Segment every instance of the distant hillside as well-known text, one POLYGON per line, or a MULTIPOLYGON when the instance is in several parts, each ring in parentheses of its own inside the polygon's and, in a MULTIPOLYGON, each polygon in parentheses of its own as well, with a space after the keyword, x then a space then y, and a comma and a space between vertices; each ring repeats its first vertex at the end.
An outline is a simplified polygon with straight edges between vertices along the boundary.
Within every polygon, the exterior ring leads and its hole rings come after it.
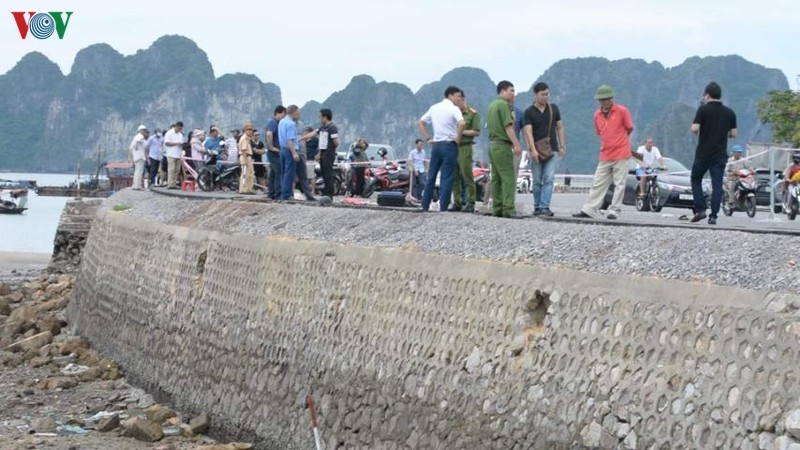
MULTIPOLYGON (((25 55, 13 69, 0 77, 0 88, 5 94, 0 103, 0 170, 39 171, 74 171, 78 161, 90 166, 99 153, 103 160, 123 159, 129 142, 139 123, 162 128, 179 119, 190 128, 205 127, 213 123, 229 129, 250 120, 261 129, 282 99, 279 87, 248 74, 232 74, 216 77, 205 53, 191 40, 178 36, 163 36, 148 48, 126 58, 106 44, 91 45, 78 53, 68 76, 39 52, 25 55)), ((596 163, 598 143, 590 121, 597 104, 592 95, 599 84, 610 84, 616 89, 617 101, 631 108, 635 122, 634 141, 639 142, 651 135, 665 154, 690 163, 695 141, 688 129, 706 82, 716 79, 723 87, 723 101, 734 108, 739 117, 740 142, 771 140, 771 130, 759 124, 755 105, 769 90, 789 88, 787 80, 780 70, 766 68, 737 56, 691 58, 674 68, 664 68, 660 63, 629 59, 611 61, 601 58, 583 58, 558 61, 537 78, 551 85, 552 101, 560 105, 567 132, 569 152, 566 164, 573 173, 592 171, 596 163)), ((484 116, 487 105, 495 96, 495 82, 481 69, 462 66, 413 92, 402 83, 378 82, 368 75, 356 75, 346 87, 322 101, 313 101, 302 107, 303 123, 316 123, 320 106, 331 107, 346 145, 360 135, 372 142, 389 143, 405 154, 417 136, 416 120, 432 104, 441 100, 446 85, 455 84, 464 89, 471 104, 484 116)), ((536 80, 511 80, 517 83, 517 106, 523 109, 532 103, 531 87, 536 80)), ((477 141, 479 156, 485 153, 486 135, 477 141)))

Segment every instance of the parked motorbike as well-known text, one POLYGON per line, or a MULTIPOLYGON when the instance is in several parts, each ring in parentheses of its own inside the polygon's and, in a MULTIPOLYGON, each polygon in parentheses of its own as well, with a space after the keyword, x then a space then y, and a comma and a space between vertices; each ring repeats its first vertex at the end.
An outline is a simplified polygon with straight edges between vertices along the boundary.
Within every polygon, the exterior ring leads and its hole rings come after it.
POLYGON ((407 193, 410 186, 410 173, 407 169, 392 161, 384 160, 382 166, 378 167, 371 167, 367 169, 367 181, 364 190, 363 198, 368 198, 376 191, 400 191, 407 193))
MULTIPOLYGON (((473 167, 473 177, 476 187, 476 201, 484 201, 484 198, 488 190, 490 179, 490 169, 477 166, 473 167)), ((439 200, 439 195, 441 172, 437 176, 435 186, 432 198, 434 202, 439 200)))
POLYGON ((800 183, 794 182, 790 182, 789 186, 785 195, 785 200, 783 206, 784 212, 787 213, 789 220, 795 220, 800 210, 800 183))
POLYGON ((734 173, 738 179, 733 195, 732 202, 727 191, 723 195, 723 201, 722 205, 723 211, 726 216, 731 216, 734 211, 745 211, 750 218, 754 217, 756 213, 756 200, 755 195, 758 185, 752 172, 747 169, 741 169, 734 173))
POLYGON ((526 194, 531 192, 531 179, 531 171, 526 169, 518 170, 517 185, 517 192, 522 194, 526 194))
POLYGON ((213 150, 209 152, 209 157, 198 173, 198 184, 203 191, 212 191, 216 189, 225 189, 233 191, 238 191, 241 168, 239 164, 225 165, 221 167, 217 164, 219 156, 219 151, 213 150))
MULTIPOLYGON (((346 168, 341 164, 334 164, 333 169, 333 181, 334 183, 333 192, 335 196, 346 194, 347 187, 345 182, 346 178, 346 168)), ((322 193, 325 186, 324 177, 323 179, 321 169, 319 163, 315 163, 315 181, 316 191, 322 193)))
POLYGON ((487 188, 489 184, 490 178, 490 169, 477 166, 473 168, 473 177, 476 187, 476 201, 484 201, 485 194, 488 190, 487 188))

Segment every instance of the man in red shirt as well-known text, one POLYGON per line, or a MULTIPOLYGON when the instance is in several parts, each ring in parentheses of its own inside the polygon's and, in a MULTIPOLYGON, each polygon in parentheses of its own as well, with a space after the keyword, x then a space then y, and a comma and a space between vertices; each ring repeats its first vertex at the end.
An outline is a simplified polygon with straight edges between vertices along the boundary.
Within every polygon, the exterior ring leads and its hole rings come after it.
MULTIPOLYGON (((615 188, 611 205, 606 216, 609 219, 617 219, 621 212, 621 208, 625 187, 626 177, 629 169, 628 158, 637 157, 632 151, 629 137, 633 130, 633 122, 629 110, 622 105, 613 103, 614 93, 612 88, 607 85, 601 85, 597 90, 594 98, 600 102, 600 108, 594 113, 594 123, 596 132, 601 141, 600 155, 589 197, 580 212, 573 214, 573 217, 584 218, 593 218, 597 216, 610 184, 613 180, 615 188)), ((640 154, 637 159, 642 159, 640 154)))

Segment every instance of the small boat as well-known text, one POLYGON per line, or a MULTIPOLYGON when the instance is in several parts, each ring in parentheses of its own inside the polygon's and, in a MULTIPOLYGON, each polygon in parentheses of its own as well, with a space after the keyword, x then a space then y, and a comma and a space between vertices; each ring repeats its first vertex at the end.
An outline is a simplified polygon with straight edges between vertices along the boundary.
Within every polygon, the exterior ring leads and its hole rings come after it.
POLYGON ((34 189, 38 186, 36 180, 10 180, 0 179, 0 190, 7 189, 34 189))
POLYGON ((97 173, 92 176, 81 178, 80 176, 68 186, 37 186, 35 190, 38 196, 83 197, 109 197, 119 190, 132 186, 133 174, 133 164, 122 161, 110 162, 101 165, 98 169, 97 173), (105 179, 100 177, 100 168, 105 168, 106 175, 105 179))
POLYGON ((0 190, 0 214, 22 214, 27 208, 28 193, 27 189, 19 189, 15 190, 5 191, 0 190), (7 193, 8 197, 5 196, 7 193))

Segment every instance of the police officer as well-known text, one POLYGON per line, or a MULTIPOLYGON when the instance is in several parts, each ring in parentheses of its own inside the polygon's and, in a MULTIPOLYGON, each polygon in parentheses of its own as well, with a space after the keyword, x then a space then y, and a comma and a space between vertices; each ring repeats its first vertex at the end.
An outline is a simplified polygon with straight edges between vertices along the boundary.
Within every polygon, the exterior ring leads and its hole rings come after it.
POLYGON ((473 145, 474 141, 480 134, 480 118, 476 110, 468 105, 465 93, 460 106, 464 120, 465 125, 461 140, 458 146, 457 166, 455 174, 453 189, 453 206, 449 209, 453 211, 474 212, 474 207, 476 200, 476 188, 472 171, 473 159, 473 145), (466 206, 463 205, 462 189, 466 188, 466 206))

